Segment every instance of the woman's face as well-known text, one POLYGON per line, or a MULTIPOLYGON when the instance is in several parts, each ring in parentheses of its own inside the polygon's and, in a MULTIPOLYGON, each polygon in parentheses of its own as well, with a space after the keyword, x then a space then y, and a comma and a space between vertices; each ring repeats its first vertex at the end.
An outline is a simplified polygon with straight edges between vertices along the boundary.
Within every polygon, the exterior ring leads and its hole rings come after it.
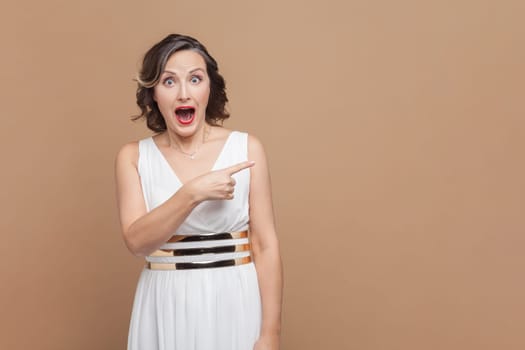
POLYGON ((165 121, 168 130, 171 130, 182 137, 191 136, 204 125, 207 105, 210 93, 210 81, 207 73, 205 61, 199 53, 189 50, 184 50, 174 53, 168 60, 164 70, 161 74, 159 82, 154 88, 154 98, 165 121))

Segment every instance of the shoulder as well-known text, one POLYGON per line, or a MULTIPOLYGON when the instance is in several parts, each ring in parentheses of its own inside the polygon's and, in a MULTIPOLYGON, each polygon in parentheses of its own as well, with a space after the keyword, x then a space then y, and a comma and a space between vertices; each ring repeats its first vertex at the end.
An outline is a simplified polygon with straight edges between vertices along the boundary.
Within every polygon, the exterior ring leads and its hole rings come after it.
POLYGON ((266 155, 265 150, 263 144, 260 139, 256 136, 251 134, 246 133, 247 135, 247 140, 248 156, 250 160, 255 160, 256 162, 265 161, 266 161, 266 155))
POLYGON ((136 164, 138 160, 139 150, 139 141, 134 141, 125 144, 121 147, 117 153, 115 161, 118 166, 118 164, 129 163, 136 164))
POLYGON ((263 144, 259 138, 248 133, 248 151, 247 160, 255 162, 254 166, 250 168, 251 179, 250 180, 250 189, 252 204, 256 204, 253 202, 258 202, 262 195, 263 197, 270 192, 271 185, 270 182, 270 173, 269 164, 263 144))
POLYGON ((248 146, 250 152, 263 153, 264 153, 264 148, 262 143, 260 139, 254 135, 246 133, 247 134, 248 146))

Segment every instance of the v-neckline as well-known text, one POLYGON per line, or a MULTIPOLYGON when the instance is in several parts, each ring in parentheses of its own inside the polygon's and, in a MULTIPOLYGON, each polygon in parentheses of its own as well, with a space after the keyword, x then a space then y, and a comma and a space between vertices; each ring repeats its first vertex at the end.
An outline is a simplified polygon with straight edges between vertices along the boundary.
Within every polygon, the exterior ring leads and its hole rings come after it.
MULTIPOLYGON (((153 138, 153 136, 150 137, 150 138, 153 145, 157 152, 159 153, 160 157, 170 171, 173 176, 181 185, 181 186, 185 184, 187 182, 182 182, 182 181, 179 177, 176 172, 162 152, 158 146, 153 138)), ((232 135, 235 131, 231 131, 228 135, 218 155, 213 164, 211 169, 207 171, 214 171, 218 165, 219 161, 222 157, 225 149, 230 140, 232 135)), ((187 180, 191 182, 191 179, 187 180)))

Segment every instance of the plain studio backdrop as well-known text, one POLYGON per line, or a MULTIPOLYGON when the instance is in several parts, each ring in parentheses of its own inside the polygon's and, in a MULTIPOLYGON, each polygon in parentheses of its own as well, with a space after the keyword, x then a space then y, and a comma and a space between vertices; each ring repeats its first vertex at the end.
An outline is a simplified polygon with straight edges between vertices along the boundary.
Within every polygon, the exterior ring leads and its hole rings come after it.
POLYGON ((252 133, 264 142, 271 167, 277 224, 285 270, 283 349, 435 350, 525 349, 525 223, 524 106, 525 76, 525 5, 524 1, 373 1, 116 1, 30 1, 3 1, 0 12, 2 132, 1 157, 1 218, 0 349, 125 349, 134 289, 144 260, 127 252, 120 235, 116 205, 113 165, 116 152, 124 143, 151 135, 143 123, 132 123, 128 118, 136 113, 134 77, 143 54, 154 43, 173 31, 201 39, 218 61, 226 81, 232 117, 224 126, 252 133))

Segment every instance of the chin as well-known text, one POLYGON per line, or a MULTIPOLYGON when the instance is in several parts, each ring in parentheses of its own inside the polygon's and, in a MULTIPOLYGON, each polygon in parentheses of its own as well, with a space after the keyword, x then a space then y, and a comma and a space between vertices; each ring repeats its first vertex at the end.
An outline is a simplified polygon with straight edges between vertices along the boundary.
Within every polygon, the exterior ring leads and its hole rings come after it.
POLYGON ((175 133, 181 137, 190 137, 194 135, 198 130, 200 125, 204 125, 204 123, 199 123, 198 121, 194 121, 194 122, 188 125, 181 125, 177 123, 174 127, 171 128, 175 133))

